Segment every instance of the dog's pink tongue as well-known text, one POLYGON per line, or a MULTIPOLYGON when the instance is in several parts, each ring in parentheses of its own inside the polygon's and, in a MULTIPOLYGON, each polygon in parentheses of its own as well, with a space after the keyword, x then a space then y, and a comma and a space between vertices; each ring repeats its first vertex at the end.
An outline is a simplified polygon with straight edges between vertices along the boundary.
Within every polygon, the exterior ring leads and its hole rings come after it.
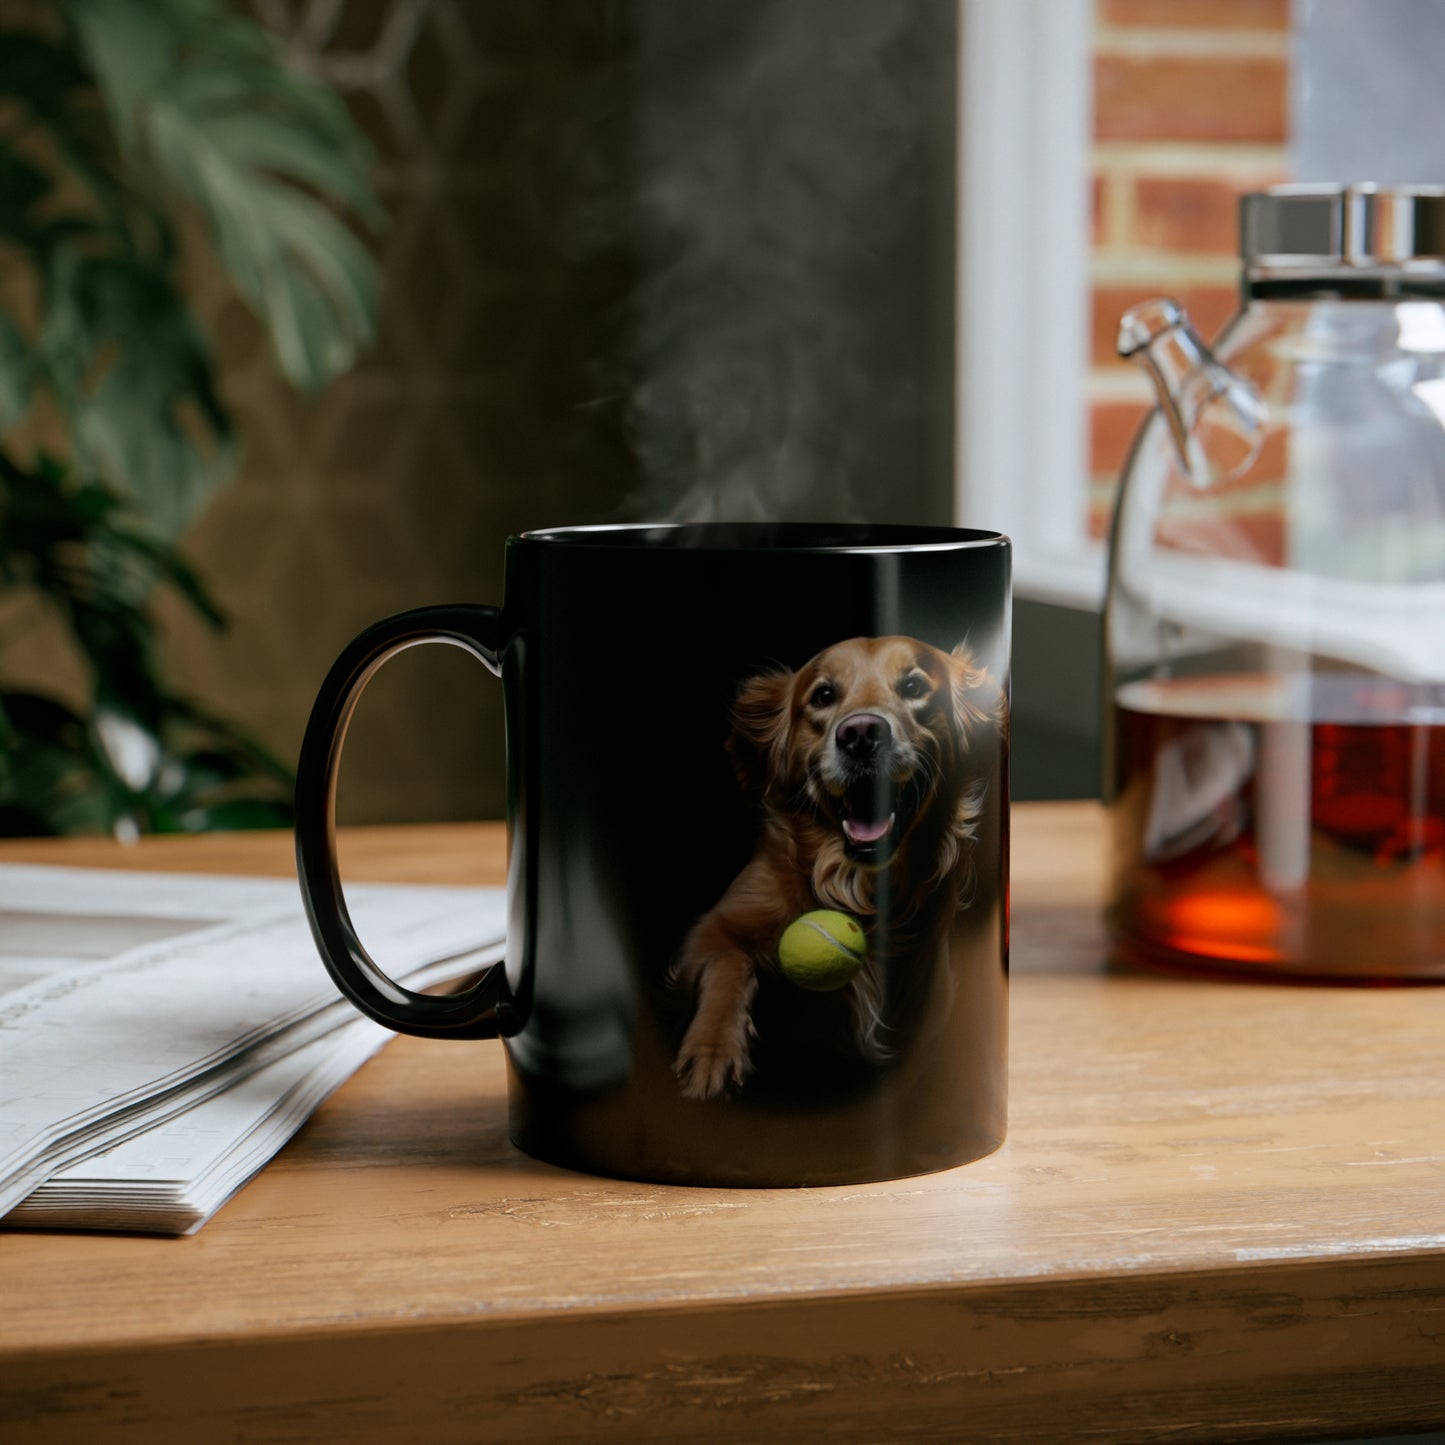
POLYGON ((876 821, 863 821, 852 818, 846 819, 843 824, 844 832, 852 842, 865 844, 879 841, 890 831, 893 821, 892 815, 884 819, 876 821))

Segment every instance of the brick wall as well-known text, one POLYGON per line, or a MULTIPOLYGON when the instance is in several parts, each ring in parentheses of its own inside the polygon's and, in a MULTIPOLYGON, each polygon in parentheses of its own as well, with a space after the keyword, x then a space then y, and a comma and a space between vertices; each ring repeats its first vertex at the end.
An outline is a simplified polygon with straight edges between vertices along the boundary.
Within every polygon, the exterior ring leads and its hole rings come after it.
POLYGON ((1213 336, 1236 308, 1238 268, 1236 207, 1239 194, 1286 180, 1289 67, 1289 0, 1095 0, 1095 122, 1093 156, 1092 352, 1087 394, 1090 411, 1090 530, 1097 537, 1106 532, 1118 473, 1138 424, 1150 405, 1150 390, 1138 369, 1117 359, 1114 344, 1119 317, 1135 300, 1172 293, 1188 308, 1203 336, 1213 336))

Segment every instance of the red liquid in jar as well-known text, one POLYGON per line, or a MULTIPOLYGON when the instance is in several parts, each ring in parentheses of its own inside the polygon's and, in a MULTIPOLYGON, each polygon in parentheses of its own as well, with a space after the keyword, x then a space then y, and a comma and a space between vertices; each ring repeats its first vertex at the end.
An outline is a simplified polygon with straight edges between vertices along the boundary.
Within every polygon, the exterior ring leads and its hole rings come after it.
POLYGON ((1399 684, 1372 677, 1329 673, 1294 677, 1236 675, 1135 682, 1120 687, 1113 707, 1118 784, 1112 810, 1115 851, 1111 917, 1120 954, 1134 963, 1196 970, 1367 981, 1445 979, 1445 687, 1399 684))

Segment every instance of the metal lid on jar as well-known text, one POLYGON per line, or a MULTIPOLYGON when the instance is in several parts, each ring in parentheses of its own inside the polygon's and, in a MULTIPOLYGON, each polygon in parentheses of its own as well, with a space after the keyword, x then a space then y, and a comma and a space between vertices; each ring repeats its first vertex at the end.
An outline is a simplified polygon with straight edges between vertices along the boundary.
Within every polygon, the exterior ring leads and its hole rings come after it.
POLYGON ((1396 270, 1436 272, 1445 267, 1445 188, 1432 186, 1381 187, 1370 184, 1344 185, 1287 185, 1241 198, 1241 253, 1248 276, 1315 273, 1340 274, 1396 270))

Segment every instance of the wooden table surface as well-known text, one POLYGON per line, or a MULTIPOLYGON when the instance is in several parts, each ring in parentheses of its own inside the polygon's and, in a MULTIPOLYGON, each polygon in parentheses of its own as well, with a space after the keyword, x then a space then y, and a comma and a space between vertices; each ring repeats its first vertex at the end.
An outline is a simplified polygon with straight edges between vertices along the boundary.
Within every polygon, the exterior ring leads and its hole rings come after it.
MULTIPOLYGON (((1445 1416, 1445 989, 1310 988, 1146 978, 1107 971, 1098 909, 1104 832, 1092 804, 1015 808, 1010 1139, 996 1156, 952 1171, 901 1182, 808 1191, 668 1188, 590 1178, 528 1160, 507 1143, 501 1046, 397 1039, 333 1098, 276 1161, 194 1238, 0 1234, 0 1439, 103 1441, 823 1440, 836 1441, 1305 1439, 1439 1428, 1445 1416)), ((505 844, 496 825, 353 831, 344 839, 344 870, 358 880, 500 882, 505 844)), ((258 835, 149 842, 131 850, 100 841, 0 845, 0 858, 194 870, 289 873, 289 839, 258 835)))

